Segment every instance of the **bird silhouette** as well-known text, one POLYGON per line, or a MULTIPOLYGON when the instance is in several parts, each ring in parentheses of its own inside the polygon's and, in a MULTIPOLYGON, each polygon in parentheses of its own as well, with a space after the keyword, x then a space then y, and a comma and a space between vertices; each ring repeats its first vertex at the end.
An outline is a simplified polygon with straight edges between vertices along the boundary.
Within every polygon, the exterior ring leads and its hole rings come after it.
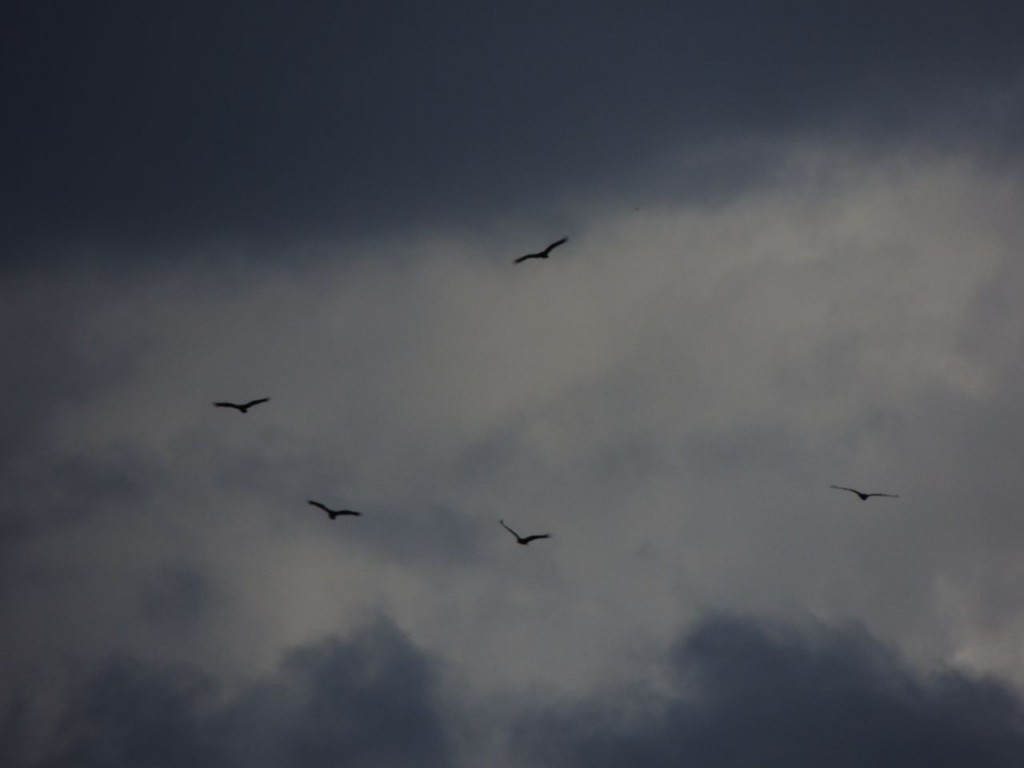
POLYGON ((545 249, 537 253, 527 254, 518 258, 513 262, 517 264, 529 259, 544 259, 548 258, 551 251, 555 248, 567 242, 568 238, 564 237, 547 246, 545 249))
POLYGON ((515 531, 505 524, 503 520, 499 520, 500 524, 515 537, 518 544, 523 545, 527 545, 532 541, 539 539, 551 538, 551 534, 541 534, 531 535, 523 537, 516 533, 515 531))
POLYGON ((271 399, 268 397, 250 401, 244 404, 238 404, 227 402, 218 402, 212 403, 218 407, 233 408, 238 410, 243 414, 247 413, 248 409, 256 405, 267 402, 271 399))
POLYGON ((869 497, 881 497, 898 498, 898 495, 894 494, 871 492, 873 493, 866 493, 852 488, 834 485, 830 485, 830 488, 848 491, 857 495, 862 501, 866 501, 869 497))
POLYGON ((325 505, 317 501, 312 500, 308 500, 309 504, 318 508, 326 512, 330 519, 333 520, 340 516, 361 516, 361 512, 345 509, 337 510, 331 509, 325 505))

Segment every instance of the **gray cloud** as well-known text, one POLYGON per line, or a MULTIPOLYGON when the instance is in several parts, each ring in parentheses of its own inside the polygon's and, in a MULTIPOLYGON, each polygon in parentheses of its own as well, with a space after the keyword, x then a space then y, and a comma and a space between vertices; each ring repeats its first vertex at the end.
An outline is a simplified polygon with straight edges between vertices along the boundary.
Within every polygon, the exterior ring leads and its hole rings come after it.
POLYGON ((1024 754, 1024 705, 1017 694, 998 682, 947 669, 924 671, 909 666, 891 646, 884 645, 858 626, 795 625, 718 614, 700 620, 654 663, 668 672, 658 694, 638 679, 623 687, 559 699, 558 703, 543 695, 482 702, 462 690, 458 700, 440 690, 447 685, 436 662, 390 624, 377 622, 343 640, 331 639, 290 651, 275 672, 227 691, 199 667, 161 665, 124 657, 114 658, 88 674, 67 701, 41 753, 31 757, 23 738, 32 711, 23 698, 8 708, 0 736, 0 753, 11 766, 249 766, 309 765, 444 766, 472 764, 484 755, 500 764, 570 766, 674 765, 717 766, 763 765, 770 768, 802 764, 904 766, 908 763, 986 768, 1018 765, 1024 754), (509 755, 494 752, 495 731, 508 735, 509 755))
POLYGON ((603 189, 643 201, 668 193, 698 200, 733 177, 732 187, 776 163, 777 151, 762 145, 736 164, 737 144, 800 138, 861 138, 873 143, 895 139, 996 152, 1014 141, 1023 58, 1014 33, 1024 18, 1017 4, 992 0, 982 3, 902 3, 899 7, 867 8, 861 3, 637 3, 598 9, 587 3, 529 3, 501 8, 456 2, 427 12, 410 4, 316 3, 298 9, 270 3, 177 4, 165 10, 94 5, 60 10, 18 3, 2 13, 8 39, 4 86, 8 114, 2 235, 24 257, 49 240, 79 239, 125 243, 230 236, 295 239, 315 231, 381 233, 423 224, 461 225, 487 217, 534 215, 564 223, 561 201, 603 189), (721 156, 708 173, 707 152, 717 147, 721 156))
POLYGON ((458 659, 484 678, 555 680, 568 687, 608 669, 607 659, 676 631, 696 605, 764 612, 806 610, 829 619, 853 615, 916 654, 939 659, 962 653, 983 668, 1011 672, 1017 613, 1018 474, 1010 457, 1020 453, 1009 415, 1020 411, 1016 246, 1021 235, 1013 177, 990 174, 961 159, 908 165, 904 155, 867 167, 840 151, 791 157, 787 177, 719 208, 660 209, 598 217, 592 229, 540 270, 511 267, 515 250, 491 261, 478 258, 480 241, 461 234, 367 243, 362 261, 345 261, 351 242, 321 244, 342 257, 256 270, 238 254, 218 265, 39 270, 5 286, 14 356, 4 372, 18 392, 4 407, 17 437, 5 445, 3 612, 17 632, 2 661, 14 674, 46 668, 70 646, 85 657, 114 647, 258 670, 283 649, 346 628, 363 610, 380 608, 432 649, 459 647, 458 659), (834 482, 898 491, 899 503, 860 505, 827 489, 834 482), (551 546, 519 552, 496 523, 501 517, 518 528, 555 533, 551 546), (365 517, 332 523, 304 503, 308 497, 362 509, 365 517), (247 417, 212 408, 211 400, 265 395, 274 399, 247 417), (194 575, 194 582, 162 582, 166 567, 194 575), (166 631, 175 610, 179 635, 166 631))
MULTIPOLYGON (((226 696, 218 695, 217 682, 197 667, 165 667, 127 658, 114 659, 95 672, 72 694, 43 755, 30 764, 52 768, 63 766, 288 766, 452 766, 452 747, 436 701, 437 674, 432 662, 407 641, 401 631, 381 622, 345 640, 332 639, 291 652, 274 675, 226 696)), ((20 715, 12 709, 5 733, 20 715)))
MULTIPOLYGON (((3 404, 0 617, 10 632, 0 662, 11 695, 26 690, 67 715, 63 759, 93 749, 87 735, 111 730, 84 715, 87 690, 67 709, 60 688, 67 668, 93 669, 113 652, 126 658, 110 698, 154 700, 183 733, 179 756, 203 760, 271 710, 290 723, 299 671, 271 671, 285 649, 319 647, 314 639, 347 634, 369 615, 384 615, 443 663, 470 698, 467 731, 487 730, 474 705, 489 698, 580 701, 608 682, 648 686, 662 648, 707 610, 859 621, 918 663, 955 664, 1019 679, 1021 496, 1022 337, 1019 172, 980 163, 973 148, 942 158, 907 142, 885 153, 842 141, 752 147, 776 164, 765 179, 711 205, 658 204, 635 211, 628 194, 578 204, 583 226, 557 259, 523 270, 510 263, 551 219, 445 228, 441 217, 420 231, 266 245, 267 260, 253 259, 246 246, 91 250, 79 268, 57 254, 1 283, 3 404), (863 503, 827 488, 832 481, 899 492, 900 500, 863 503), (273 400, 247 417, 212 408, 211 400, 267 395, 273 400), (317 498, 365 510, 363 519, 330 522, 304 500, 317 498), (551 541, 518 548, 496 523, 500 516, 523 529, 555 533, 551 541), (193 670, 175 685, 177 663, 193 670)), ((849 656, 873 659, 929 702, 945 701, 941 688, 869 649, 849 656)), ((0 747, 17 753, 27 711, 16 699, 0 728, 0 747)), ((779 647, 802 647, 815 676, 817 641, 767 633, 779 647)), ((627 714, 635 722, 659 701, 639 697, 627 714)), ((287 753, 286 738, 269 728, 267 752, 287 753)), ((615 709, 610 716, 626 748, 632 737, 615 709)), ((697 154, 712 180, 722 158, 697 154)), ((510 715, 494 731, 499 741, 517 719, 510 715)), ((586 747, 580 740, 565 745, 565 760, 586 747)), ((143 722, 138 732, 169 738, 143 722)))
POLYGON ((909 765, 998 767, 1019 765, 1024 756, 1024 707, 1017 695, 998 683, 948 671, 928 675, 908 668, 893 651, 857 628, 796 629, 739 617, 717 617, 704 622, 680 642, 671 657, 675 692, 666 698, 646 702, 597 700, 575 705, 560 713, 537 717, 520 731, 524 756, 531 764, 567 766, 685 765, 697 768, 759 765, 768 768, 802 765, 903 767, 909 765))
POLYGON ((211 586, 204 574, 192 565, 164 565, 154 572, 140 589, 139 606, 142 613, 164 631, 178 631, 193 625, 209 609, 211 586))

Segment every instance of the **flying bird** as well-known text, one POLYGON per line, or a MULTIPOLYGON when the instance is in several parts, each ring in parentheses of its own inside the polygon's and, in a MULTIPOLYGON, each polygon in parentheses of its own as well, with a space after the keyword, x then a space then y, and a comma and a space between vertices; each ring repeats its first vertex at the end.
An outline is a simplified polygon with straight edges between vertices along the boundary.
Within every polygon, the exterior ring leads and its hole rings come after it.
POLYGON ((568 238, 564 237, 547 246, 545 249, 537 253, 527 254, 518 258, 513 262, 517 264, 529 259, 536 258, 540 258, 544 259, 548 258, 551 251, 555 248, 567 242, 568 238))
POLYGON ((337 510, 331 509, 325 505, 317 501, 309 500, 308 503, 326 512, 330 519, 333 520, 340 516, 360 516, 361 512, 345 509, 337 510))
POLYGON ((848 491, 857 495, 862 501, 866 501, 869 497, 881 497, 898 498, 898 495, 894 494, 871 492, 873 493, 866 493, 852 488, 834 485, 830 485, 830 488, 848 491))
POLYGON ((227 402, 218 402, 212 403, 218 407, 233 408, 238 410, 243 414, 247 413, 248 409, 256 405, 267 402, 271 399, 268 397, 250 401, 244 404, 238 404, 227 402))
POLYGON ((518 544, 523 545, 527 545, 532 541, 539 539, 551 538, 551 534, 538 534, 522 537, 518 534, 515 531, 505 524, 503 520, 499 520, 500 524, 515 537, 518 544))

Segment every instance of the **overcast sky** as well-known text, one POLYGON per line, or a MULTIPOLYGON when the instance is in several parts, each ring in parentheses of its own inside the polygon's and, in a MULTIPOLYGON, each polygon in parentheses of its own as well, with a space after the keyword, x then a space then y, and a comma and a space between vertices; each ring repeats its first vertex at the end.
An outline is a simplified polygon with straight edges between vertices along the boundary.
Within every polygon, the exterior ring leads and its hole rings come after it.
POLYGON ((1024 766, 1024 306, 1024 46, 1024 9, 1011 2, 548 3, 177 3, 162 5, 7 3, 0 12, 3 110, 0 233, 0 764, 15 766, 445 766, 977 766, 1024 766), (331 521, 307 499, 363 512, 331 521), (520 547, 498 522, 548 538, 520 547), (512 261, 567 235, 548 260, 512 261), (863 501, 832 484, 899 495, 863 501), (245 414, 211 405, 268 398, 245 414))

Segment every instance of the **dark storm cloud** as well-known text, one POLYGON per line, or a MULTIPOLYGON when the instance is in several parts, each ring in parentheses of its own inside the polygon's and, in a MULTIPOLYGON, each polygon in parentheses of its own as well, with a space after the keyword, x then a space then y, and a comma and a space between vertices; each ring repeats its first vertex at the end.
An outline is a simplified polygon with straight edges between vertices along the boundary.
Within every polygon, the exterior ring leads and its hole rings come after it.
POLYGON ((1024 708, 1014 693, 994 682, 974 679, 952 671, 930 678, 909 670, 891 650, 857 629, 820 629, 807 633, 739 618, 716 618, 705 623, 680 642, 672 660, 680 691, 661 706, 629 710, 620 703, 581 706, 570 715, 535 721, 520 734, 538 764, 589 767, 638 765, 651 766, 687 765, 696 768, 758 765, 767 768, 801 765, 904 767, 910 765, 1000 767, 1018 766, 1024 758, 1024 708))
MULTIPOLYGON (((995 97, 1020 76, 1023 58, 1016 33, 1024 17, 1018 3, 976 3, 635 3, 597 9, 590 3, 520 3, 497 10, 482 4, 263 3, 177 3, 157 8, 98 3, 76 6, 12 3, 3 10, 5 127, 2 238, 28 249, 28 242, 80 236, 125 242, 140 237, 253 234, 290 236, 317 228, 374 228, 544 207, 553 196, 589 189, 594 182, 631 194, 662 154, 750 136, 905 134, 907 129, 1004 139, 1016 103, 995 97)), ((712 183, 697 165, 684 187, 712 183)))
POLYGON ((794 627, 735 617, 716 617, 698 624, 668 655, 676 693, 661 699, 633 693, 613 699, 599 696, 558 710, 534 701, 525 717, 505 704, 494 710, 440 698, 438 666, 390 624, 378 623, 344 640, 334 638, 289 652, 277 672, 225 695, 215 679, 197 667, 160 665, 120 656, 94 671, 66 702, 41 755, 34 755, 30 735, 41 733, 30 695, 14 699, 0 719, 0 757, 10 766, 194 766, 455 766, 455 734, 508 729, 516 764, 556 766, 717 766, 869 765, 883 768, 909 765, 999 767, 1019 766, 1024 755, 1024 705, 1006 686, 953 671, 926 674, 910 669, 894 651, 858 628, 794 627))
MULTIPOLYGON (((452 764, 449 741, 435 699, 436 674, 431 662, 391 625, 378 624, 344 641, 333 639, 292 652, 273 677, 220 701, 214 681, 196 668, 160 667, 124 658, 110 662, 70 699, 46 755, 36 764, 47 768, 102 766, 288 766, 439 766, 452 764)), ((20 747, 8 732, 24 720, 23 704, 9 713, 1 736, 8 755, 16 755, 20 747)))

